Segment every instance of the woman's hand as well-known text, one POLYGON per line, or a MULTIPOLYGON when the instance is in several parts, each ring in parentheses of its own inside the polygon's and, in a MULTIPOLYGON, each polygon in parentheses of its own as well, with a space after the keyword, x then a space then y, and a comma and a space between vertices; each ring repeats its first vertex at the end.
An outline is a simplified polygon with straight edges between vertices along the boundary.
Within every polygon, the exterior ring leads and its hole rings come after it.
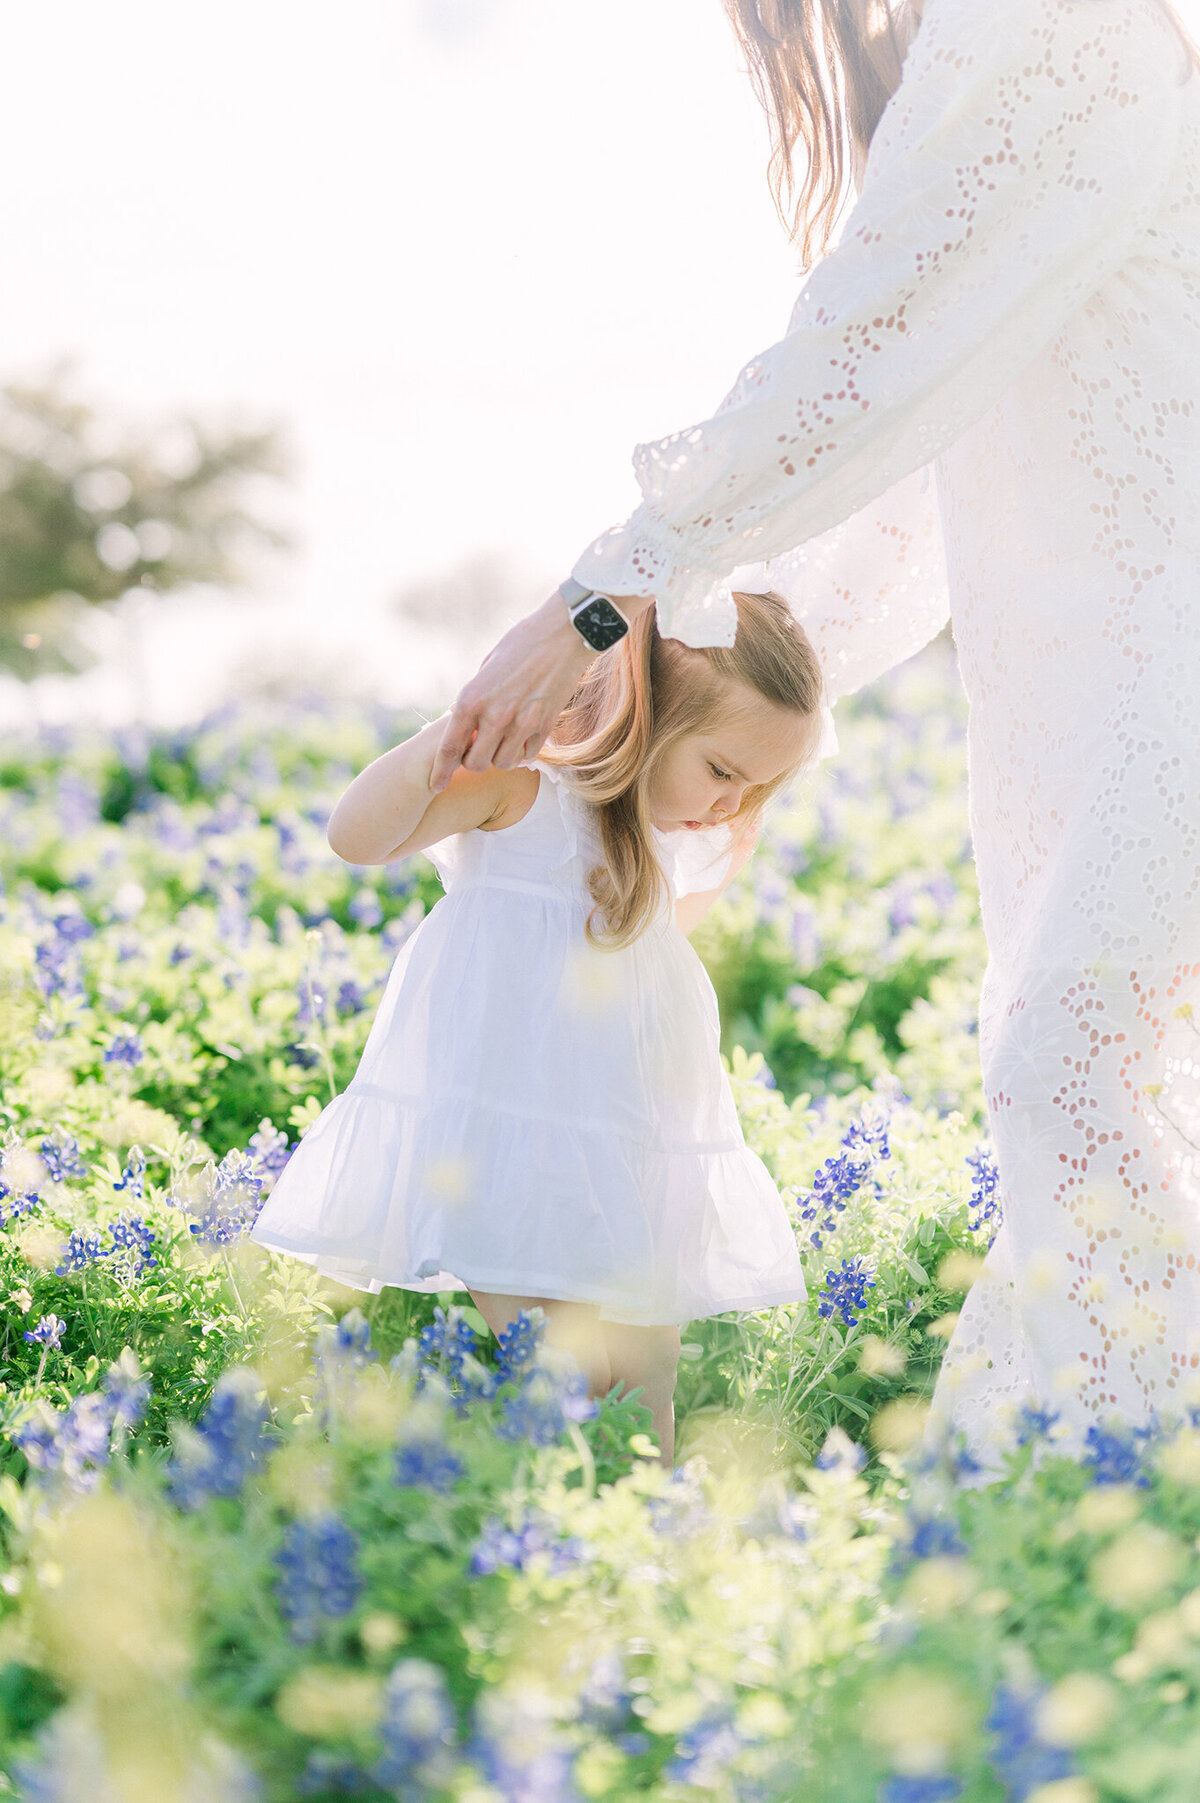
MULTIPOLYGON (((430 775, 432 790, 442 791, 459 765, 476 772, 493 766, 508 768, 536 757, 555 720, 596 655, 572 626, 565 602, 557 590, 541 607, 523 619, 506 633, 456 699, 430 775)), ((627 618, 651 604, 650 598, 614 598, 627 618)))

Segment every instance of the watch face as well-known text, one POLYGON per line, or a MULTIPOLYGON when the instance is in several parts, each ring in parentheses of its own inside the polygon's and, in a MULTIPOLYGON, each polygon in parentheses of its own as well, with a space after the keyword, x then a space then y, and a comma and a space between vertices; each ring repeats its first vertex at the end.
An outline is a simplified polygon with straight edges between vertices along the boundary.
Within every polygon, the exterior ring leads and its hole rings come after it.
POLYGON ((597 651, 602 651, 614 644, 628 632, 628 624, 617 608, 605 597, 597 596, 573 615, 573 624, 590 646, 597 651))

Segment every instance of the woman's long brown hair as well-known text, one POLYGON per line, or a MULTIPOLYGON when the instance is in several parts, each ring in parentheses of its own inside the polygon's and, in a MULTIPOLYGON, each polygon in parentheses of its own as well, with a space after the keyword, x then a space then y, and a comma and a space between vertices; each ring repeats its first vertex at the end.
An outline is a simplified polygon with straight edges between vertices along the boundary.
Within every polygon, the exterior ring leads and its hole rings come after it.
MULTIPOLYGON (((899 84, 904 56, 920 24, 911 0, 725 0, 726 10, 746 56, 751 78, 771 125, 772 149, 768 171, 776 206, 807 268, 825 251, 844 207, 857 187, 866 153, 887 103, 899 84), (803 167, 796 173, 797 150, 803 167)), ((1199 68, 1200 51, 1169 0, 1157 0, 1199 68)))
MULTIPOLYGON (((650 923, 665 897, 665 881, 654 847, 647 798, 648 783, 665 752, 683 736, 708 729, 747 687, 772 705, 795 712, 812 724, 802 761, 816 749, 824 684, 815 652, 785 602, 778 595, 737 593, 738 625, 734 647, 692 648, 659 634, 653 609, 646 610, 617 645, 593 661, 540 755, 544 762, 571 769, 573 789, 596 808, 604 861, 588 874, 595 909, 586 928, 593 943, 612 950, 632 942, 650 923)), ((771 784, 747 787, 736 820, 748 827, 760 814, 767 800, 793 772, 785 772, 771 784)))

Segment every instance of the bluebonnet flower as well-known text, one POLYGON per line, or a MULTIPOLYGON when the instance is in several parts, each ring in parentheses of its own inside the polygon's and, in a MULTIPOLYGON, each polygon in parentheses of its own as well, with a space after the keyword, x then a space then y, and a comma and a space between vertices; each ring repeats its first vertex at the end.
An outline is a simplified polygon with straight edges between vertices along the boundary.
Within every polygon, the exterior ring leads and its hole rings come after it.
POLYGON ((61 1249, 62 1262, 55 1267, 55 1274, 61 1276, 72 1272, 85 1270, 91 1264, 110 1255, 112 1249, 103 1245, 100 1232, 93 1226, 72 1229, 68 1240, 61 1249))
POLYGON ((1050 1430, 1061 1418, 1060 1412, 1040 1409, 1026 1403, 1020 1410, 1017 1419, 1016 1444, 1022 1446, 1035 1439, 1039 1439, 1049 1434, 1050 1430))
POLYGON ((875 1280, 869 1276, 861 1258, 856 1257, 852 1260, 843 1259, 840 1269, 826 1271, 825 1288, 818 1306, 818 1314, 823 1317, 831 1316, 835 1306, 846 1326, 854 1327, 859 1317, 852 1311, 864 1309, 866 1305, 865 1289, 875 1286, 875 1280))
POLYGON ((156 1238, 155 1233, 141 1217, 122 1213, 109 1227, 113 1243, 112 1251, 127 1250, 135 1255, 136 1261, 133 1265, 133 1275, 139 1275, 159 1262, 149 1251, 156 1238))
POLYGON ((182 941, 176 943, 170 952, 168 962, 172 967, 194 956, 193 949, 182 941))
POLYGON ((375 890, 368 888, 364 888, 357 891, 348 904, 348 912, 359 927, 370 930, 378 926, 383 920, 383 909, 375 890))
POLYGON ((877 1794, 877 1803, 956 1803, 964 1794, 963 1781, 949 1774, 894 1774, 881 1785, 877 1794))
POLYGON ((144 1201, 146 1162, 144 1154, 139 1146, 135 1146, 130 1149, 128 1160, 122 1171, 120 1179, 114 1180, 113 1189, 119 1191, 128 1191, 130 1200, 144 1201))
POLYGON ((59 1480, 84 1491, 93 1485, 100 1470, 110 1459, 114 1427, 132 1425, 140 1416, 150 1392, 149 1380, 141 1379, 136 1359, 128 1348, 106 1373, 101 1390, 75 1396, 67 1410, 59 1412, 40 1400, 11 1436, 32 1468, 51 1480, 59 1480), (140 1405, 134 1413, 130 1387, 137 1383, 140 1405))
POLYGON ((62 912, 55 917, 54 926, 59 938, 69 944, 78 944, 94 936, 96 928, 82 914, 73 912, 62 912))
POLYGON ((997 1231, 1003 1217, 998 1193, 1000 1176, 992 1150, 985 1144, 981 1144, 964 1161, 974 1174, 969 1206, 975 1217, 969 1221, 969 1230, 976 1232, 992 1223, 997 1231))
POLYGON ((507 1324, 499 1336, 493 1362, 500 1382, 513 1380, 526 1370, 536 1357, 544 1341, 546 1323, 544 1314, 540 1309, 532 1311, 521 1309, 515 1320, 507 1324))
POLYGON ((192 1236, 208 1244, 224 1246, 247 1233, 257 1219, 263 1205, 261 1177, 256 1173, 253 1160, 242 1152, 229 1151, 218 1166, 210 1161, 201 1173, 184 1180, 179 1192, 170 1191, 165 1198, 167 1203, 194 1217, 188 1225, 192 1236))
POLYGON ((851 1121, 841 1141, 843 1148, 852 1151, 857 1149, 880 1160, 890 1159, 889 1126, 887 1119, 861 1117, 851 1121))
POLYGON ((87 1165, 80 1155, 80 1148, 76 1139, 61 1129, 55 1129, 52 1134, 41 1142, 40 1154, 52 1182, 61 1183, 87 1174, 87 1165))
POLYGON ((347 1311, 335 1324, 324 1324, 317 1330, 313 1354, 314 1365, 323 1375, 333 1376, 349 1370, 360 1370, 377 1361, 379 1354, 371 1347, 371 1327, 361 1308, 355 1307, 347 1311))
POLYGON ((996 1686, 984 1725, 995 1737, 995 1744, 989 1756, 989 1762, 1010 1803, 1021 1803, 1040 1786, 1075 1775, 1079 1769, 1072 1751, 1066 1747, 1047 1744, 1038 1739, 1035 1722, 1037 1708, 1046 1686, 1023 1692, 1002 1682, 996 1686))
POLYGON ((144 1415, 152 1392, 151 1380, 143 1375, 137 1358, 131 1348, 126 1347, 117 1360, 111 1363, 102 1381, 101 1390, 108 1403, 114 1427, 121 1426, 131 1429, 137 1425, 144 1415))
POLYGON ((404 1658, 393 1667, 384 1689, 378 1733, 385 1750, 370 1773, 377 1784, 392 1791, 401 1803, 423 1803, 431 1791, 446 1788, 453 1772, 456 1718, 441 1669, 421 1658, 404 1658))
POLYGON ((437 1411, 428 1411, 418 1406, 402 1425, 400 1440, 394 1463, 394 1480, 400 1487, 428 1489, 440 1493, 447 1492, 464 1474, 466 1468, 446 1443, 441 1431, 437 1411))
POLYGON ((296 1148, 297 1142, 290 1142, 285 1132, 273 1128, 269 1120, 264 1120, 247 1143, 246 1156, 253 1161, 256 1171, 261 1174, 265 1189, 272 1187, 296 1148))
POLYGON ((84 992, 75 948, 68 939, 58 936, 38 945, 34 955, 36 982, 43 997, 48 1000, 55 995, 64 994, 79 996, 84 992))
POLYGON ((587 1379, 572 1357, 551 1348, 542 1348, 535 1361, 528 1369, 521 1389, 504 1403, 501 1421, 496 1430, 501 1437, 512 1440, 527 1439, 535 1446, 547 1446, 555 1443, 571 1424, 593 1419, 598 1412, 598 1404, 587 1396, 587 1379))
POLYGON ((359 1545, 357 1536, 336 1514, 326 1514, 312 1521, 292 1521, 273 1560, 277 1568, 276 1593, 281 1613, 289 1623, 292 1639, 304 1644, 316 1638, 323 1621, 345 1616, 354 1608, 363 1587, 357 1563, 359 1545))
POLYGON ((856 1476, 866 1464, 867 1454, 861 1444, 855 1441, 839 1426, 829 1430, 814 1463, 818 1469, 835 1471, 844 1476, 856 1476))
POLYGON ((15 1191, 0 1177, 0 1227, 7 1226, 10 1222, 39 1205, 40 1198, 37 1193, 30 1191, 15 1191))
POLYGON ((913 1513, 909 1518, 908 1550, 915 1559, 924 1559, 936 1556, 966 1556, 967 1550, 956 1523, 948 1518, 913 1513))
POLYGON ((360 1794, 376 1787, 369 1775, 353 1759, 318 1747, 310 1752, 305 1766, 294 1782, 295 1791, 301 1796, 322 1795, 332 1792, 350 1795, 360 1794))
POLYGON ((235 1367, 221 1374, 204 1414, 195 1428, 179 1429, 175 1456, 167 1466, 167 1490, 180 1508, 196 1509, 212 1496, 234 1497, 239 1495, 251 1471, 258 1466, 267 1448, 266 1428, 268 1409, 260 1378, 248 1367, 235 1367))
POLYGON ((579 1694, 579 1719, 609 1735, 619 1732, 631 1724, 633 1695, 628 1686, 623 1662, 619 1653, 610 1649, 594 1661, 579 1694))
POLYGON ((344 1016, 360 1012, 366 1003, 366 995, 359 985, 352 979, 346 979, 340 983, 337 994, 335 1004, 338 1014, 344 1016))
POLYGON ((834 1231, 838 1223, 836 1217, 845 1210, 849 1198, 859 1190, 872 1172, 874 1161, 872 1157, 854 1157, 850 1151, 845 1150, 825 1162, 815 1174, 812 1190, 796 1199, 800 1222, 816 1222, 809 1238, 815 1249, 821 1249, 824 1236, 834 1231))
POLYGON ((131 1069, 143 1062, 145 1055, 145 1047, 139 1035, 133 1032, 116 1035, 105 1051, 103 1057, 103 1063, 123 1066, 131 1069))
POLYGON ((701 1480, 704 1468, 700 1461, 691 1460, 673 1470, 663 1493, 648 1500, 647 1512, 651 1526, 664 1537, 677 1541, 689 1539, 710 1525, 712 1517, 704 1496, 701 1480))
POLYGON ((1124 1431, 1094 1424, 1088 1430, 1084 1441, 1089 1450, 1081 1463, 1092 1472, 1095 1484, 1131 1482, 1140 1487, 1148 1487, 1150 1480, 1142 1464, 1146 1443, 1157 1436, 1155 1425, 1137 1427, 1124 1431))
POLYGON ((578 1803, 579 1793, 572 1780, 573 1754, 555 1720, 555 1709, 550 1699, 525 1687, 519 1690, 486 1690, 476 1703, 475 1730, 468 1749, 472 1761, 505 1803, 578 1803))
POLYGON ((421 1362, 451 1380, 461 1377, 464 1360, 476 1354, 477 1338, 475 1330, 466 1319, 461 1308, 452 1307, 446 1312, 439 1304, 434 1311, 434 1321, 423 1329, 418 1340, 418 1352, 421 1362))
POLYGON ((664 1777, 708 1789, 715 1789, 724 1777, 729 1766, 745 1744, 728 1710, 719 1709, 703 1717, 678 1737, 675 1756, 664 1767, 664 1777))
POLYGON ((512 1528, 495 1516, 484 1521, 469 1568, 477 1575, 490 1575, 503 1568, 524 1571, 535 1557, 546 1557, 550 1574, 557 1574, 582 1561, 586 1555, 584 1544, 575 1537, 563 1538, 551 1517, 539 1509, 529 1509, 512 1528))
POLYGON ((40 1317, 35 1330, 25 1330, 22 1337, 25 1341, 41 1345, 50 1350, 59 1350, 61 1345, 61 1336, 66 1327, 65 1319, 53 1314, 40 1317))

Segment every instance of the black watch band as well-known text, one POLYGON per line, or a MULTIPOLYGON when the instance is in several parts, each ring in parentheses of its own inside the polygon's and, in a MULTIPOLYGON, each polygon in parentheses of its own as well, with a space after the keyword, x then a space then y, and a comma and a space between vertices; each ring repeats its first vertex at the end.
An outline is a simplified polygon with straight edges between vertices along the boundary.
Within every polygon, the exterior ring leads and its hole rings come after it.
POLYGON ((590 648, 597 652, 603 652, 619 641, 629 631, 629 622, 608 596, 588 588, 573 578, 567 578, 560 585, 559 590, 567 606, 572 624, 590 648))

